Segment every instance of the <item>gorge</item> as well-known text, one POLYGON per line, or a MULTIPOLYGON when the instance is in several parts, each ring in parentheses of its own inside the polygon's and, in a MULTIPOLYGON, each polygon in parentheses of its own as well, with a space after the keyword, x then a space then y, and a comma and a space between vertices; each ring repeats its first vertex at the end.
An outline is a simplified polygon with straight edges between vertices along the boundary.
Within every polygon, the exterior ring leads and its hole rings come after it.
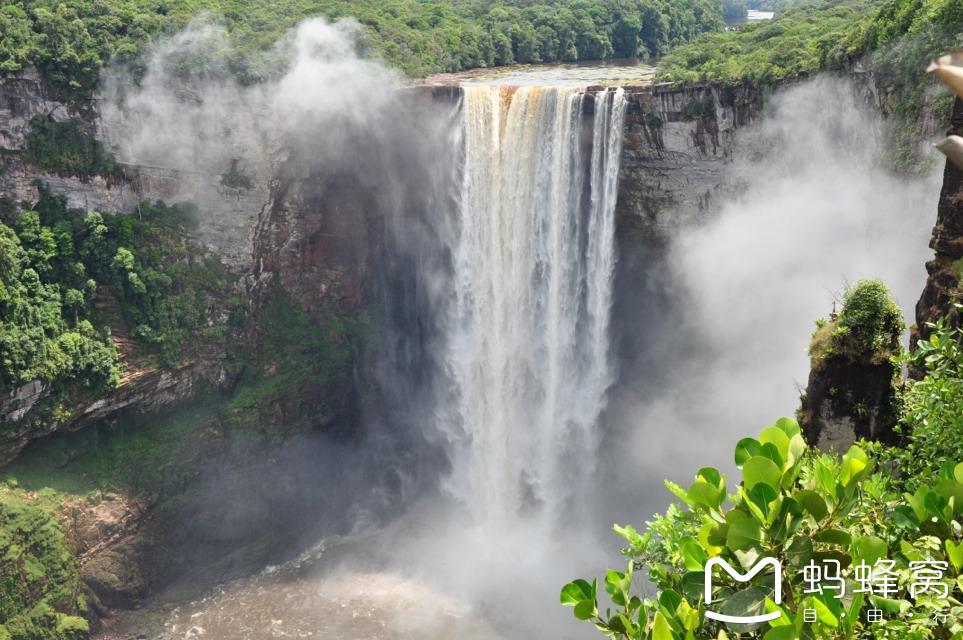
MULTIPOLYGON (((1 138, 7 151, 24 148, 29 123, 38 115, 81 120, 132 173, 107 176, 45 171, 17 153, 5 154, 1 193, 14 206, 41 200, 37 177, 71 206, 108 215, 138 210, 141 200, 193 201, 197 225, 188 234, 229 270, 230 312, 214 303, 204 320, 230 337, 190 348, 171 365, 154 363, 109 392, 65 396, 73 410, 44 414, 58 387, 30 381, 0 399, 7 478, 32 493, 84 479, 72 510, 82 574, 102 637, 237 637, 440 638, 588 637, 557 606, 557 588, 575 574, 620 558, 605 532, 610 522, 645 516, 664 507, 661 478, 683 481, 701 463, 730 469, 728 442, 795 409, 808 366, 806 347, 814 319, 826 313, 845 282, 883 276, 909 318, 925 276, 926 244, 939 193, 939 176, 894 177, 879 166, 880 109, 867 79, 817 77, 767 94, 750 86, 583 85, 403 84, 390 70, 356 56, 346 28, 315 20, 299 27, 288 74, 270 85, 243 86, 216 75, 184 79, 166 73, 180 54, 209 47, 217 32, 187 32, 160 48, 138 85, 113 84, 85 109, 52 100, 31 73, 2 78, 1 138), (169 420, 181 420, 172 438, 187 444, 137 491, 107 475, 98 499, 88 494, 111 442, 169 429, 169 420), (704 447, 696 465, 691 443, 704 447)), ((131 457, 124 464, 153 466, 158 459, 131 457)))

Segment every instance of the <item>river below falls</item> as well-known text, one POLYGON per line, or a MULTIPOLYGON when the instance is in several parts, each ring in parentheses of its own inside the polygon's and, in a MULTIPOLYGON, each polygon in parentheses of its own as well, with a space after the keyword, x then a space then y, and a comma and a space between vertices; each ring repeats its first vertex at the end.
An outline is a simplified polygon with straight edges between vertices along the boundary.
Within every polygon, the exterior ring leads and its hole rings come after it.
POLYGON ((451 595, 438 591, 416 577, 398 572, 365 567, 369 563, 357 561, 357 554, 363 543, 354 542, 325 552, 322 544, 286 565, 269 568, 257 575, 220 585, 201 596, 184 601, 184 585, 153 599, 143 608, 109 621, 93 640, 178 640, 196 638, 207 640, 267 640, 279 638, 306 638, 335 640, 504 640, 508 637, 451 595), (354 559, 349 563, 340 563, 339 558, 346 550, 354 559))
POLYGON ((388 573, 348 572, 318 580, 300 578, 273 580, 248 580, 222 587, 211 595, 176 608, 163 623, 163 629, 150 632, 133 628, 109 630, 97 637, 101 640, 116 640, 134 638, 154 638, 161 640, 200 638, 211 640, 264 640, 278 638, 311 638, 340 640, 503 640, 503 636, 484 621, 474 617, 449 596, 437 592, 414 579, 388 573))

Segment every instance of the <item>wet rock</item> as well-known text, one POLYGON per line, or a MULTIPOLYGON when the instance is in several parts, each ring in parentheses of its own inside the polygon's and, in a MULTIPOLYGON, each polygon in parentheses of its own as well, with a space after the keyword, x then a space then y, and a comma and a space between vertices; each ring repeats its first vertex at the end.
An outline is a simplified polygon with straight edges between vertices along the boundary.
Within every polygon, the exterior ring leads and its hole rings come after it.
MULTIPOLYGON (((963 274, 963 170, 947 160, 944 172, 944 178, 938 206, 937 217, 930 244, 935 252, 935 258, 926 264, 928 276, 924 289, 916 307, 916 324, 911 342, 929 338, 930 330, 927 324, 949 314, 952 325, 959 326, 960 318, 952 305, 962 297, 961 278, 963 274)), ((954 104, 949 135, 963 135, 963 100, 957 98, 954 104)))
POLYGON ((891 363, 854 362, 842 357, 834 357, 811 369, 805 396, 802 403, 800 420, 806 439, 823 450, 844 453, 858 438, 893 443, 896 437, 893 431, 897 421, 897 391, 895 385, 898 372, 891 363))

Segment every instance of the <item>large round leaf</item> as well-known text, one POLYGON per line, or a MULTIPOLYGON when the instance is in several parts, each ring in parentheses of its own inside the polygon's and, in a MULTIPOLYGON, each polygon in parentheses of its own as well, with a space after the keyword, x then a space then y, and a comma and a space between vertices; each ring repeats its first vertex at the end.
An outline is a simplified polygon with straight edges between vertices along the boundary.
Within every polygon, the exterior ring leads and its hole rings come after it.
POLYGON ((735 463, 737 467, 742 467, 752 456, 758 456, 762 454, 762 447, 760 443, 753 438, 744 438, 737 443, 735 453, 735 463))
POLYGON ((783 417, 776 421, 773 426, 774 426, 784 431, 789 438, 792 438, 797 435, 801 435, 801 429, 798 423, 791 418, 783 417))
POLYGON ((764 429, 761 433, 759 439, 760 443, 764 445, 770 443, 774 445, 783 461, 788 460, 790 438, 783 430, 775 426, 764 429))
POLYGON ((767 484, 775 490, 778 490, 782 473, 780 469, 771 459, 761 456, 753 456, 747 460, 743 466, 743 470, 744 484, 747 491, 751 491, 753 487, 761 482, 767 484))
POLYGON ((779 626, 771 629, 763 636, 763 640, 796 640, 800 637, 794 626, 779 626))
POLYGON ((727 545, 731 550, 740 551, 748 549, 760 543, 763 538, 763 532, 759 523, 750 515, 743 511, 732 510, 725 516, 728 524, 727 535, 727 545))
POLYGON ((875 564, 877 560, 887 557, 888 548, 886 542, 878 537, 869 535, 867 536, 857 536, 852 543, 854 560, 861 560, 871 566, 875 564))
POLYGON ((574 606, 579 602, 585 600, 595 600, 595 590, 591 584, 582 579, 578 579, 562 587, 560 595, 560 601, 562 605, 569 606, 574 606))
POLYGON ((794 495, 797 501, 817 522, 823 520, 828 514, 828 509, 825 500, 817 492, 810 490, 801 490, 794 495))
MULTIPOLYGON (((735 592, 719 605, 719 612, 729 616, 748 617, 761 615, 767 613, 765 605, 766 598, 771 595, 771 590, 758 586, 752 586, 746 589, 735 592)), ((748 624, 728 623, 728 627, 733 631, 740 633, 747 633, 760 628, 764 623, 754 623, 748 624)))

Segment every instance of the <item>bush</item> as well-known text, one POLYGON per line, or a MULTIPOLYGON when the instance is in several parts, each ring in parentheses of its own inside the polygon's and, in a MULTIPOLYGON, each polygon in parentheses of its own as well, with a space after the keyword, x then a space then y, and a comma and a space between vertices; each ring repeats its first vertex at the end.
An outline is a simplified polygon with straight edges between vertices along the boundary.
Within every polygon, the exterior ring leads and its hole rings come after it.
POLYGON ((904 361, 924 371, 925 375, 922 380, 910 381, 905 395, 902 420, 898 429, 903 438, 902 447, 885 450, 892 467, 898 469, 908 490, 914 490, 919 478, 931 477, 948 462, 963 458, 963 331, 951 328, 944 319, 930 325, 933 330, 928 340, 921 340, 913 354, 904 357, 904 361))
POLYGON ((900 309, 892 300, 885 284, 878 280, 864 280, 844 292, 841 313, 827 321, 820 320, 809 349, 813 368, 817 368, 830 358, 841 357, 853 362, 881 364, 898 355, 900 351, 900 339, 905 327, 900 309))
POLYGON ((881 639, 951 637, 955 623, 952 615, 942 624, 933 615, 945 609, 945 602, 933 597, 904 598, 911 581, 911 562, 942 562, 949 569, 938 582, 955 596, 960 587, 955 576, 963 566, 963 502, 963 463, 944 465, 938 476, 924 477, 916 493, 901 495, 894 490, 890 476, 874 472, 874 462, 860 446, 854 446, 840 459, 808 450, 796 422, 784 418, 762 431, 758 438, 745 438, 736 445, 734 460, 743 478, 729 496, 726 477, 713 467, 700 469, 688 490, 667 481, 666 485, 680 502, 641 533, 630 526, 614 528, 629 544, 623 552, 629 559, 627 571, 608 570, 603 585, 614 607, 602 609, 597 583, 579 579, 561 589, 561 604, 573 607, 576 618, 590 622, 611 639, 668 640, 739 637, 772 640, 870 637, 881 639), (759 575, 747 590, 727 576, 713 584, 711 609, 731 617, 775 613, 775 620, 749 625, 724 623, 708 618, 704 594, 704 574, 709 558, 721 558, 740 571, 749 570, 762 556, 777 558, 783 566, 784 603, 773 602, 771 577, 759 575), (891 560, 900 593, 884 596, 852 593, 859 566, 876 567, 879 560, 891 560), (808 592, 803 572, 812 564, 821 568, 833 560, 850 587, 846 598, 831 590, 808 592), (659 590, 656 599, 642 599, 635 582, 636 563, 649 569, 649 577, 659 590), (886 610, 887 620, 873 623, 866 619, 867 609, 886 610), (814 621, 805 621, 805 610, 816 612, 814 621))

